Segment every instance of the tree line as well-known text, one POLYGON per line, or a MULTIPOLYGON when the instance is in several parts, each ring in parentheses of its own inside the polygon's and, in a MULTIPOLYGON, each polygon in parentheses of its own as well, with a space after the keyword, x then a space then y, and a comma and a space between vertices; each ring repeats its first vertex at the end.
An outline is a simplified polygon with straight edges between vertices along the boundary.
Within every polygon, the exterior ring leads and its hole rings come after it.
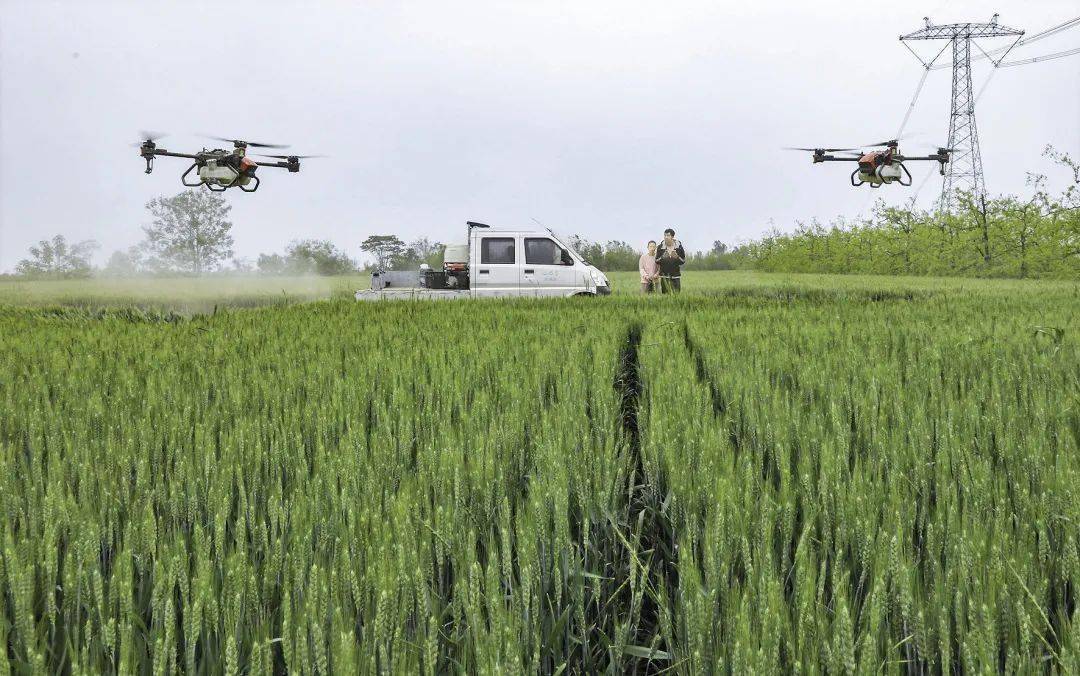
MULTIPOLYGON (((112 253, 104 267, 96 270, 91 258, 101 247, 94 239, 69 243, 63 235, 40 241, 29 249, 28 256, 17 263, 15 271, 17 275, 30 278, 82 278, 97 274, 110 276, 163 275, 190 275, 252 273, 266 275, 336 275, 354 273, 365 268, 329 240, 309 239, 294 240, 280 253, 262 253, 253 263, 234 257, 232 223, 228 218, 231 207, 218 193, 195 189, 185 191, 171 197, 157 197, 146 204, 153 221, 142 228, 143 238, 139 243, 112 253)), ((363 242, 360 249, 376 258, 375 267, 412 268, 424 262, 441 265, 442 244, 423 237, 407 244, 394 235, 373 235, 363 242)))
MULTIPOLYGON (((587 261, 604 271, 636 271, 643 251, 641 246, 636 247, 624 241, 614 240, 603 243, 591 241, 579 235, 570 236, 567 243, 587 261)), ((714 241, 712 247, 706 251, 688 252, 684 269, 695 270, 729 270, 749 267, 749 262, 743 247, 730 247, 722 241, 714 241)))
POLYGON ((991 198, 984 195, 961 194, 956 209, 937 211, 890 207, 879 202, 869 218, 849 223, 838 219, 826 227, 818 223, 801 224, 792 232, 773 231, 743 248, 752 268, 765 271, 951 276, 1080 278, 1080 162, 1048 146, 1044 154, 1065 179, 1065 188, 1055 195, 1050 191, 1046 174, 1028 173, 1029 195, 991 198))
MULTIPOLYGON (((817 222, 799 223, 790 233, 774 228, 761 238, 730 248, 718 240, 709 251, 690 253, 685 269, 748 269, 773 272, 947 276, 1080 278, 1080 161, 1049 146, 1044 153, 1066 184, 1057 195, 1049 190, 1047 174, 1028 173, 1029 195, 991 198, 984 195, 961 194, 955 209, 934 211, 888 206, 879 200, 869 217, 855 221, 835 220, 826 227, 817 222)), ((604 270, 636 270, 639 253, 624 242, 612 241, 603 245, 575 238, 572 245, 586 258, 604 270)))
MULTIPOLYGON (((1028 174, 1028 197, 962 194, 955 209, 934 211, 887 206, 880 200, 868 217, 855 221, 837 219, 825 226, 817 222, 799 223, 788 233, 775 228, 760 238, 734 247, 716 240, 709 250, 689 253, 685 270, 751 269, 760 271, 908 275, 1080 278, 1080 161, 1048 147, 1045 155, 1066 179, 1063 191, 1052 194, 1046 174, 1028 174)), ((154 222, 143 227, 144 241, 125 250, 113 252, 101 273, 115 275, 233 272, 272 275, 347 274, 364 268, 329 240, 304 239, 291 242, 283 253, 260 254, 254 264, 234 258, 229 205, 215 192, 189 190, 172 197, 159 197, 146 204, 154 222)), ((30 248, 28 257, 17 264, 16 273, 28 277, 81 277, 96 273, 90 260, 99 246, 91 240, 69 243, 59 234, 30 248)), ((359 247, 374 259, 371 269, 414 269, 423 263, 441 267, 443 244, 422 237, 408 244, 394 235, 371 235, 359 247)), ((575 234, 568 243, 589 262, 606 271, 637 270, 641 249, 621 240, 594 242, 575 234)))

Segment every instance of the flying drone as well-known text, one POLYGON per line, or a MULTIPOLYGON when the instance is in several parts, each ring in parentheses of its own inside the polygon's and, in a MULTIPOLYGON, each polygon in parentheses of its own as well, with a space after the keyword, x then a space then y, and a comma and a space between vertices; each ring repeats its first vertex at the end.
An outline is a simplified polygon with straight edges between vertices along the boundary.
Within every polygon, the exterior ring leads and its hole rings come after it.
POLYGON ((189 187, 205 186, 213 192, 222 192, 232 187, 239 187, 242 192, 256 192, 261 180, 254 174, 259 167, 273 167, 285 169, 291 173, 300 172, 300 159, 321 157, 316 155, 255 155, 277 161, 254 161, 247 154, 247 148, 260 148, 281 149, 287 146, 216 137, 206 137, 219 141, 233 143, 233 150, 204 148, 200 151, 192 154, 173 152, 156 146, 155 141, 163 135, 144 132, 142 143, 132 144, 140 149, 140 156, 146 160, 145 174, 152 173, 155 157, 177 157, 193 160, 192 164, 181 176, 182 185, 189 187), (197 180, 189 182, 188 177, 194 170, 197 180))
POLYGON ((935 161, 939 163, 941 176, 945 174, 945 166, 949 162, 952 149, 939 147, 936 153, 924 156, 906 156, 900 153, 897 139, 864 145, 864 147, 878 147, 883 149, 866 151, 858 148, 787 148, 791 150, 808 151, 813 153, 813 163, 853 161, 858 163, 858 167, 851 174, 851 185, 857 187, 867 183, 873 188, 878 188, 885 184, 896 183, 905 186, 912 185, 912 177, 903 163, 909 161, 935 161))

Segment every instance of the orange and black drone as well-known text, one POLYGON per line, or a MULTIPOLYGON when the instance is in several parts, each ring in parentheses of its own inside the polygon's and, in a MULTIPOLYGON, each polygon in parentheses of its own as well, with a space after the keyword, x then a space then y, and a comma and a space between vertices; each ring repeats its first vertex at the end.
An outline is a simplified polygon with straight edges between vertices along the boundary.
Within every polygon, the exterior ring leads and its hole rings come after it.
POLYGON ((188 187, 205 186, 212 191, 222 192, 232 187, 239 187, 242 192, 256 192, 261 180, 254 174, 259 167, 273 167, 285 169, 291 173, 300 172, 300 159, 322 157, 318 155, 255 155, 259 157, 266 157, 276 161, 268 162, 251 160, 246 151, 248 147, 279 149, 289 147, 285 145, 277 145, 216 137, 207 137, 220 141, 233 143, 233 150, 204 148, 193 154, 172 152, 156 146, 155 141, 163 135, 142 131, 142 143, 131 144, 139 148, 140 156, 146 160, 145 174, 152 173, 155 156, 188 158, 194 162, 181 176, 181 183, 188 187), (188 177, 194 170, 198 180, 189 182, 188 177))
POLYGON ((813 163, 853 161, 858 163, 858 167, 851 174, 851 185, 857 187, 867 183, 873 188, 878 188, 885 184, 896 183, 909 187, 912 183, 911 175, 903 163, 909 161, 935 161, 939 163, 941 176, 945 174, 945 166, 949 162, 952 149, 939 147, 936 153, 924 156, 906 156, 900 153, 897 139, 877 143, 865 144, 861 147, 877 147, 883 149, 866 151, 859 147, 847 148, 788 148, 786 149, 812 152, 813 163))

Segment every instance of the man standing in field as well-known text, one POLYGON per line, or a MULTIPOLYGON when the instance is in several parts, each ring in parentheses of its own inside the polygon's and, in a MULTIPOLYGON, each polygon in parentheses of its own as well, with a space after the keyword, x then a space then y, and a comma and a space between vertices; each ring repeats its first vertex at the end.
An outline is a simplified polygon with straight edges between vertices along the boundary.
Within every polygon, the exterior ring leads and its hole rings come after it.
POLYGON ((659 267, 659 279, 662 293, 679 293, 681 289, 681 265, 685 263, 685 251, 681 243, 675 239, 675 231, 671 228, 664 230, 664 239, 657 250, 656 255, 656 261, 659 267))
POLYGON ((644 293, 652 293, 655 289, 659 274, 658 269, 658 264, 656 259, 657 245, 656 241, 649 241, 647 245, 647 251, 640 256, 639 263, 639 271, 641 284, 641 288, 644 293))

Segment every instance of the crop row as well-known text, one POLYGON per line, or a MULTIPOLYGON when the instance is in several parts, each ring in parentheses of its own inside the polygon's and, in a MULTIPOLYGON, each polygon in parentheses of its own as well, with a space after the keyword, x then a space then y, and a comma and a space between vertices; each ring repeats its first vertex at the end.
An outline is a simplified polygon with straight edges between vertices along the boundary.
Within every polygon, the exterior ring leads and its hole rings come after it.
POLYGON ((1016 302, 1008 310, 941 298, 913 302, 849 304, 841 314, 833 304, 780 304, 766 313, 751 305, 698 312, 661 329, 660 344, 684 343, 685 352, 656 351, 643 360, 649 389, 647 456, 668 478, 679 546, 679 615, 684 623, 673 638, 696 671, 720 665, 735 672, 916 670, 1027 671, 1046 665, 1067 672, 1077 667, 1076 608, 1080 467, 1080 418, 1076 410, 1077 343, 1032 328, 1037 312, 1016 302))
POLYGON ((321 304, 262 312, 233 312, 177 324, 134 323, 116 318, 85 320, 14 313, 4 325, 0 429, 3 627, 11 665, 36 671, 68 664, 90 671, 196 671, 214 664, 228 671, 405 671, 554 669, 588 650, 605 660, 614 636, 586 648, 568 638, 586 621, 588 552, 575 542, 617 499, 622 445, 615 374, 624 327, 583 304, 581 321, 567 324, 556 307, 498 306, 381 306, 368 311, 349 304, 321 304))
POLYGON ((683 672, 1075 670, 1080 462, 1077 325, 1047 315, 1076 306, 1061 294, 1038 303, 1016 294, 965 296, 919 290, 774 286, 662 299, 611 298, 611 302, 325 303, 162 320, 139 313, 0 309, 0 649, 0 671, 350 673, 679 671, 683 672))

